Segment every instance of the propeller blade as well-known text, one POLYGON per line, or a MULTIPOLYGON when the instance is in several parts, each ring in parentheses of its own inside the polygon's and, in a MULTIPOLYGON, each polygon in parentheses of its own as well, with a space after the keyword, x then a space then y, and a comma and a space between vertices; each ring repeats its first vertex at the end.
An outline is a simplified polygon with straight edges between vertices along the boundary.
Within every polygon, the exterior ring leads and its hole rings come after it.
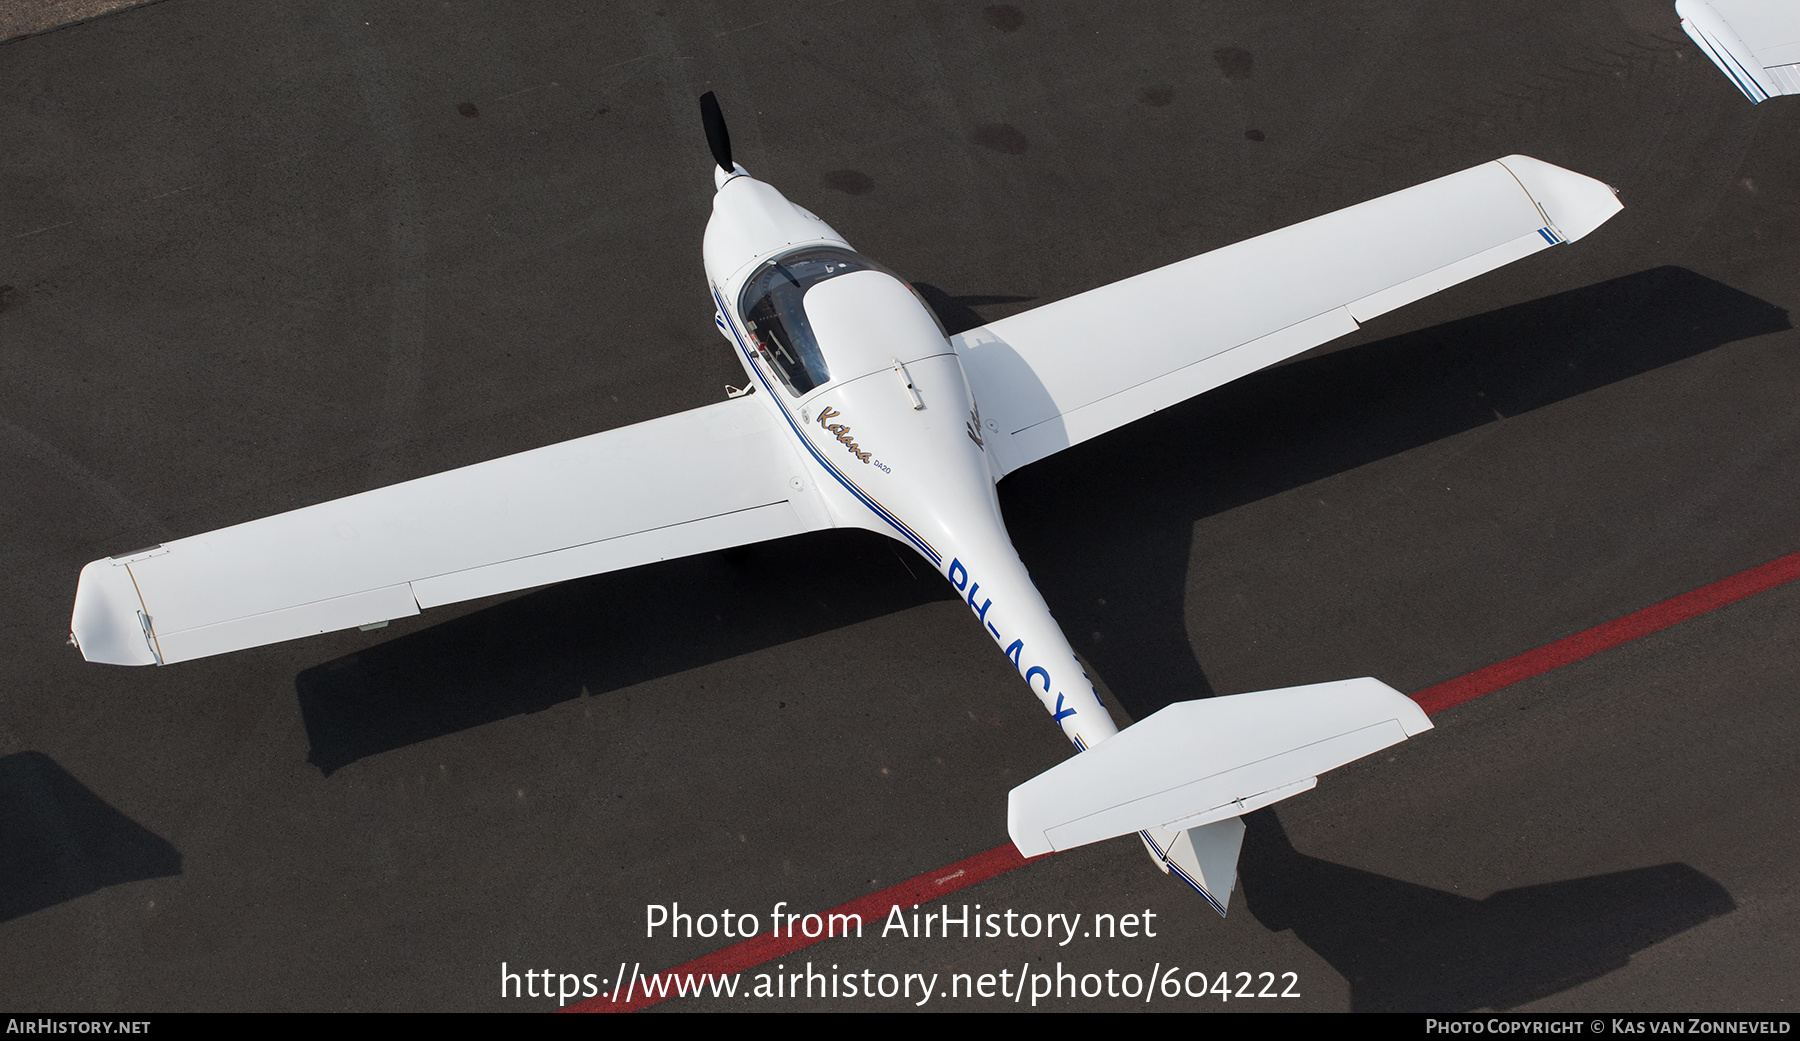
POLYGON ((732 159, 729 137, 719 104, 713 92, 709 91, 700 97, 701 112, 709 147, 717 165, 729 174, 735 169, 732 159))

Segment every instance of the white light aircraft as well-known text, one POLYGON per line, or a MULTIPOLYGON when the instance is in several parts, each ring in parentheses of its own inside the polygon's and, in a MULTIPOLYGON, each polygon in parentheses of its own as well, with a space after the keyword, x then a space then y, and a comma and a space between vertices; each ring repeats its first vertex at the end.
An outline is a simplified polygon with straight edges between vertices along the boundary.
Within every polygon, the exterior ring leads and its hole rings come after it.
POLYGON ((1191 883, 1223 915, 1233 887, 1245 813, 1314 787, 1317 775, 1432 727, 1414 701, 1368 678, 1176 703, 1119 732, 1010 543, 994 488, 1005 475, 1070 446, 1341 336, 1385 312, 1527 255, 1586 235, 1621 208, 1609 186, 1534 159, 1513 155, 948 337, 911 286, 857 252, 827 224, 733 162, 724 122, 711 93, 700 99, 718 187, 703 249, 717 327, 748 373, 748 385, 713 405, 93 562, 80 573, 71 638, 89 662, 161 665, 349 627, 373 628, 430 607, 830 527, 864 527, 903 542, 944 576, 1080 754, 1012 790, 1007 826, 1028 857, 1137 831, 1159 867, 1191 883))

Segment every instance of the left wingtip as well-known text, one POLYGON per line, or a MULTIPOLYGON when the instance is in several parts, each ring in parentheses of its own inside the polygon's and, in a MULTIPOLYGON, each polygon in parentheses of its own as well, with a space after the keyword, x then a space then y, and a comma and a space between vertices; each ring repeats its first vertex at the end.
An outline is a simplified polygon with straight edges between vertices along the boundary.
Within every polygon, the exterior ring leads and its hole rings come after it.
POLYGON ((159 663, 147 632, 147 623, 136 587, 126 566, 111 558, 89 562, 80 574, 71 621, 69 641, 90 662, 125 665, 151 665, 159 663))

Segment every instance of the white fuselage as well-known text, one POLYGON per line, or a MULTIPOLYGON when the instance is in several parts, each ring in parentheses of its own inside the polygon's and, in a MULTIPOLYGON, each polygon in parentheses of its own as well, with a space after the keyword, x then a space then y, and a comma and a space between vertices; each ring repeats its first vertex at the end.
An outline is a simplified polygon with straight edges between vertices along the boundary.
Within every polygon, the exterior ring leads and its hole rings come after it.
POLYGON ((727 176, 719 170, 719 188, 705 238, 705 263, 721 331, 732 344, 757 394, 794 438, 833 526, 863 526, 908 544, 944 576, 1078 749, 1092 748, 1117 730, 1014 549, 1002 520, 976 402, 955 349, 911 287, 873 266, 822 280, 804 289, 804 316, 830 379, 797 393, 779 370, 742 311, 744 286, 771 259, 819 245, 849 251, 849 244, 819 218, 789 202, 777 190, 742 173, 727 176))

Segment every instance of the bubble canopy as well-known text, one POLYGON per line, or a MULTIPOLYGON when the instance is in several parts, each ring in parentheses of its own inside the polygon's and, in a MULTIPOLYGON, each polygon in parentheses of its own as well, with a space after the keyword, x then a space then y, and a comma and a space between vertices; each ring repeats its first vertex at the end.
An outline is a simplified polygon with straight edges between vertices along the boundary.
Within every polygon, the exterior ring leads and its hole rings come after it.
POLYGON ((740 296, 740 312, 758 354, 768 363, 793 395, 802 395, 831 380, 829 368, 806 315, 803 302, 807 290, 821 282, 856 271, 873 270, 892 275, 890 271, 844 248, 814 246, 800 249, 766 261, 747 281, 740 296))

